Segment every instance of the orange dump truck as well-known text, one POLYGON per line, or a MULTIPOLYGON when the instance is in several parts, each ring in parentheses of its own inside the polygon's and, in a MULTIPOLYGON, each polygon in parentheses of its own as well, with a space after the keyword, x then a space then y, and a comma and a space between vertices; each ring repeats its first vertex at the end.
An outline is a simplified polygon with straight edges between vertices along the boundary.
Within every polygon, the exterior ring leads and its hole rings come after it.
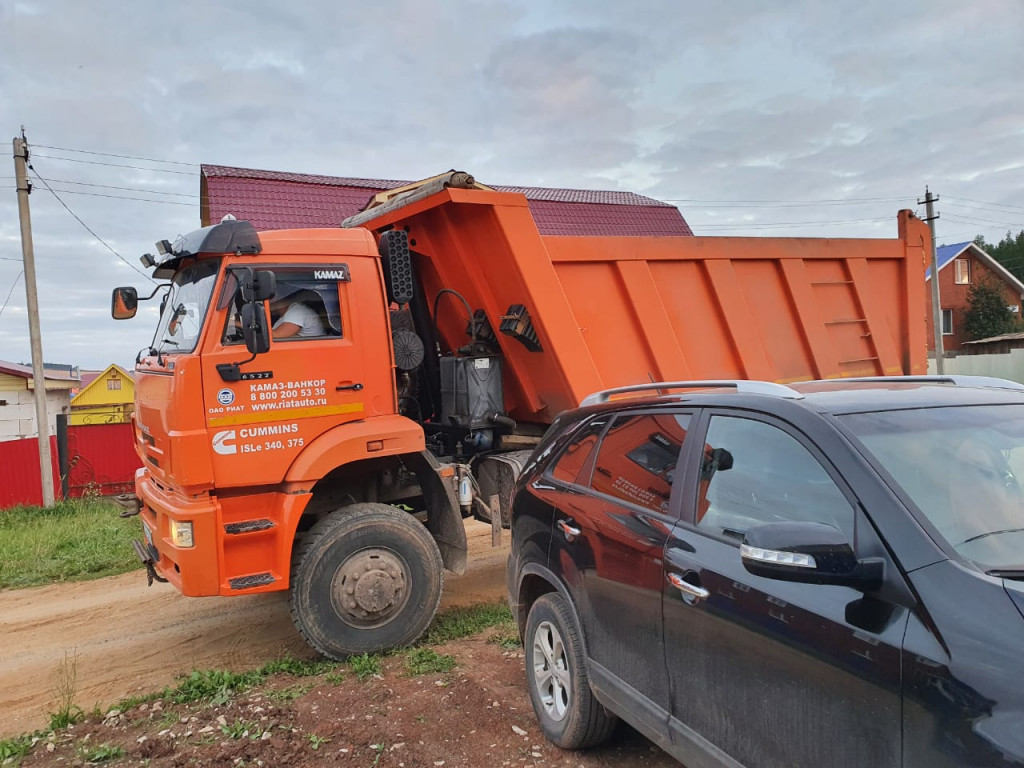
MULTIPOLYGON (((169 581, 186 596, 233 595, 289 590, 295 625, 316 649, 333 658, 409 643, 425 629, 439 605, 443 569, 461 573, 466 563, 465 516, 507 522, 511 487, 525 456, 557 414, 596 390, 644 382, 718 378, 775 380, 926 373, 924 267, 928 228, 908 211, 900 212, 896 239, 808 239, 541 236, 523 195, 479 188, 469 176, 452 173, 421 183, 350 218, 340 228, 257 232, 248 222, 227 220, 158 246, 144 261, 165 284, 156 334, 136 365, 136 439, 143 466, 135 481, 145 537, 135 545, 152 578, 169 581)), ((113 316, 134 316, 140 298, 131 287, 113 291, 113 316)))

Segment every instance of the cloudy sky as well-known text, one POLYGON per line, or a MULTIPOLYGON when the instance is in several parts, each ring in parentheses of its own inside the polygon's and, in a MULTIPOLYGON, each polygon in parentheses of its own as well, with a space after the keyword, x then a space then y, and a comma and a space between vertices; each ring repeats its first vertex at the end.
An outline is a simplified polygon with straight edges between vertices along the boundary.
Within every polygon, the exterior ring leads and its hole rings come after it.
MULTIPOLYGON (((896 210, 916 207, 927 183, 939 197, 938 241, 957 242, 982 234, 991 241, 1024 228, 1024 5, 1021 0, 788 0, 772 3, 755 0, 379 0, 361 4, 335 0, 176 0, 0 0, 0 120, 10 142, 24 124, 37 175, 47 180, 67 208, 37 180, 31 199, 45 359, 89 367, 130 363, 152 335, 153 316, 117 323, 108 318, 111 286, 150 284, 132 268, 154 242, 198 227, 199 163, 348 176, 415 179, 454 167, 468 170, 484 183, 631 190, 676 203, 698 235, 894 237, 896 210)), ((0 169, 0 307, 0 360, 28 361, 29 350, 13 162, 0 169)))

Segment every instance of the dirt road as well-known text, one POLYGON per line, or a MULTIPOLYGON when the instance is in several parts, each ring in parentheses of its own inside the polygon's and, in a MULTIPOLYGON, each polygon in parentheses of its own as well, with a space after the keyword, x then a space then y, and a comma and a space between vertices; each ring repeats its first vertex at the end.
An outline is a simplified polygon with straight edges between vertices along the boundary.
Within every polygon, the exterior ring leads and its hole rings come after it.
MULTIPOLYGON (((95 581, 0 592, 0 738, 42 728, 55 708, 54 688, 58 668, 64 658, 77 658, 77 704, 87 710, 128 696, 158 690, 172 683, 178 674, 195 669, 248 669, 288 653, 296 657, 312 657, 312 652, 292 626, 285 593, 235 598, 183 598, 168 584, 147 585, 142 571, 95 581)), ((466 527, 470 543, 469 567, 463 576, 446 575, 442 608, 500 599, 505 594, 504 575, 507 546, 492 549, 490 525, 473 522, 466 527)))

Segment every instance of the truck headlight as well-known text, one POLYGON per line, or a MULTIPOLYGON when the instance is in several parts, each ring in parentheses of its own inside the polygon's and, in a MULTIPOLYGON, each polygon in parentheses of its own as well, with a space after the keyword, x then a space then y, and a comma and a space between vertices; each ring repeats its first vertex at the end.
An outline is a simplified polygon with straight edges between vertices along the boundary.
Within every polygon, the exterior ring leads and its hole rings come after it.
POLYGON ((182 548, 190 548, 194 546, 193 530, 193 526, 192 522, 184 522, 171 520, 170 523, 170 530, 172 542, 175 546, 182 548))

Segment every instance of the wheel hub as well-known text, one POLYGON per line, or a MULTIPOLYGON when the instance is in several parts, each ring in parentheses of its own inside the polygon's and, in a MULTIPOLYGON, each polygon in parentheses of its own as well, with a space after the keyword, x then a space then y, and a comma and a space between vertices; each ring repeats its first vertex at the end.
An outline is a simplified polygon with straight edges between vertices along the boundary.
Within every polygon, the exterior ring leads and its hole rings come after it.
POLYGON ((408 597, 406 574, 403 561, 393 552, 383 549, 368 549, 352 555, 344 561, 335 573, 331 591, 332 603, 339 616, 348 623, 360 627, 369 627, 385 623, 398 613, 408 597))

